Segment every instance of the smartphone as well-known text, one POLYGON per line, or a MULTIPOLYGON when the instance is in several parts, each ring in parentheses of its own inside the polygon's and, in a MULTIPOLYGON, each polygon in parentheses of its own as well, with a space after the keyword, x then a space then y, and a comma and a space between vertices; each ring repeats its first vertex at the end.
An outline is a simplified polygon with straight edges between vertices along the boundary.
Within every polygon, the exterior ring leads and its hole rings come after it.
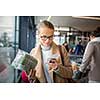
POLYGON ((56 59, 57 58, 51 58, 49 61, 49 63, 55 63, 56 59))

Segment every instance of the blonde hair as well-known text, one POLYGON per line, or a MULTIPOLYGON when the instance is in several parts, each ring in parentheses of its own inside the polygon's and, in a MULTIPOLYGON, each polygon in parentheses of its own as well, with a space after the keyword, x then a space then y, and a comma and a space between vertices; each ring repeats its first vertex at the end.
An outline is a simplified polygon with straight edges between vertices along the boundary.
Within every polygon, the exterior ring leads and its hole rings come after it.
POLYGON ((46 20, 45 20, 41 22, 40 22, 37 27, 38 30, 38 32, 40 28, 45 26, 53 30, 54 30, 54 25, 50 22, 46 20))

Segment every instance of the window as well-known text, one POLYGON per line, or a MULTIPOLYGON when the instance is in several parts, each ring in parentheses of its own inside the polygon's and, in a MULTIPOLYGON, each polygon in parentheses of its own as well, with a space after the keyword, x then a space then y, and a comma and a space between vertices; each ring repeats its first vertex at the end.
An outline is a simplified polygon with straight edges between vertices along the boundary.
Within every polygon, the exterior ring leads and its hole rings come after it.
POLYGON ((15 55, 15 51, 18 46, 18 37, 19 33, 17 32, 19 32, 18 27, 18 19, 17 21, 15 16, 0 16, 0 55, 10 57, 12 61, 15 55))

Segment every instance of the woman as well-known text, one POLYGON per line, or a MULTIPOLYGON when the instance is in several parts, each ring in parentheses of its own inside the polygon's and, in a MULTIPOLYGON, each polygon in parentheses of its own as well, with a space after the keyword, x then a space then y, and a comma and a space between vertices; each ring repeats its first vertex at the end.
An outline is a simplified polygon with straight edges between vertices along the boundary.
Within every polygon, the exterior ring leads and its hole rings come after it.
POLYGON ((67 78, 72 78, 72 72, 71 65, 69 59, 68 54, 65 48, 62 45, 61 49, 63 56, 64 65, 62 65, 62 61, 59 49, 59 46, 54 43, 53 40, 54 32, 54 28, 53 24, 48 21, 44 20, 46 21, 41 22, 38 26, 39 40, 40 41, 38 46, 32 49, 32 50, 30 54, 39 61, 38 62, 38 63, 35 69, 31 70, 29 76, 29 80, 31 75, 32 76, 31 79, 33 78, 34 82, 36 81, 34 80, 38 80, 38 82, 45 83, 52 83, 57 82, 59 83, 64 82, 68 82, 67 78))

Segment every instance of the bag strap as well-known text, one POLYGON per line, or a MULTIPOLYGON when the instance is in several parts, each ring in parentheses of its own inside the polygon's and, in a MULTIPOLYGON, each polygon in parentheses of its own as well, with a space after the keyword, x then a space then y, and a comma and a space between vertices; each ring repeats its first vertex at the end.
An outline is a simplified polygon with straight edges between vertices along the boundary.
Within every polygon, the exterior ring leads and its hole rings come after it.
POLYGON ((58 45, 61 58, 63 66, 64 66, 64 61, 62 52, 62 48, 61 45, 58 45))

